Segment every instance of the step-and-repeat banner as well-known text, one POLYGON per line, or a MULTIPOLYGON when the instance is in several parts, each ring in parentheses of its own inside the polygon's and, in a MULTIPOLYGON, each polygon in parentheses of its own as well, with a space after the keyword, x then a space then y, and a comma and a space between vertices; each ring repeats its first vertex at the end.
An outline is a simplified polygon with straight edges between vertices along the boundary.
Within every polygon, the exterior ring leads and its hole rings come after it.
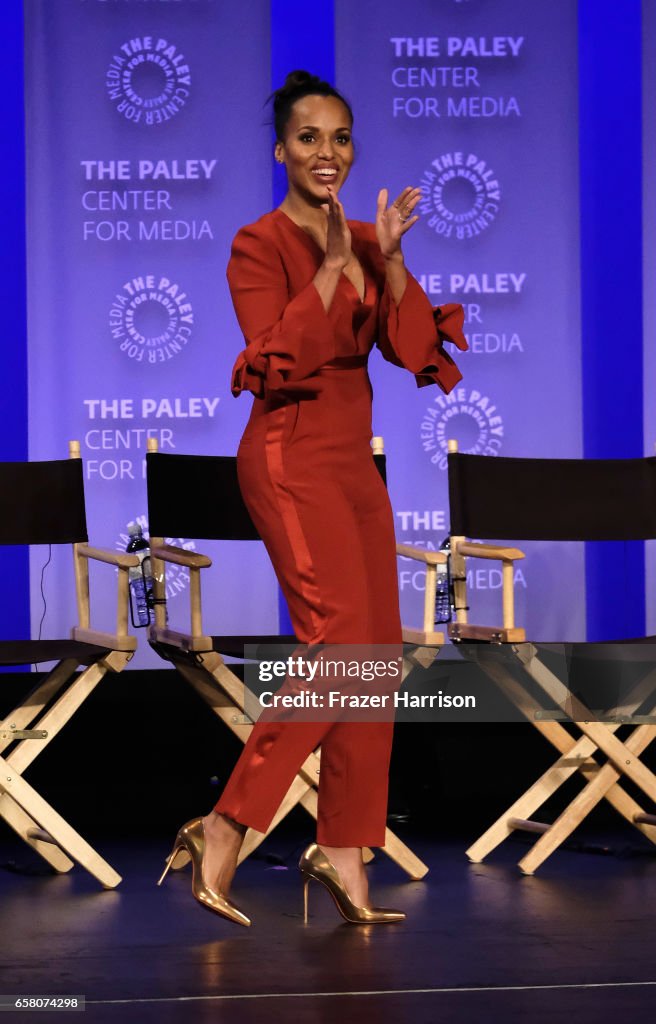
MULTIPOLYGON (((450 437, 458 440, 461 450, 488 455, 580 457, 581 431, 577 119, 577 4, 572 0, 390 0, 336 0, 337 84, 354 104, 357 159, 343 198, 350 217, 373 220, 377 190, 388 186, 393 196, 408 184, 422 187, 421 218, 406 240, 406 259, 435 306, 454 300, 464 304, 470 353, 454 353, 465 378, 449 397, 434 388, 416 389, 413 378, 373 357, 370 364, 375 394, 375 432, 385 436, 398 538, 433 548, 449 533, 445 450, 450 437)), ((517 566, 518 621, 544 640, 585 638, 583 546, 529 546, 529 558, 517 566)), ((501 569, 482 561, 470 570, 472 622, 499 623, 501 569)), ((410 560, 399 562, 404 620, 421 619, 423 575, 410 560)))
MULTIPOLYGON (((137 519, 147 531, 144 464, 147 437, 157 437, 162 452, 234 453, 249 411, 249 400, 234 401, 229 391, 230 369, 242 344, 224 275, 235 230, 260 216, 271 205, 271 139, 264 103, 270 90, 269 3, 263 0, 232 4, 200 0, 165 2, 81 0, 26 0, 30 458, 66 458, 68 439, 80 439, 84 461, 90 538, 94 544, 125 550, 128 521, 137 519)), ((224 545, 215 569, 208 572, 204 590, 210 630, 239 632, 255 610, 264 631, 277 628, 277 589, 261 545, 224 545)), ((45 612, 43 636, 63 635, 75 618, 74 604, 62 596, 73 593, 69 551, 58 550, 44 572, 45 612)), ((112 570, 101 566, 92 581, 92 625, 104 629, 116 616, 112 570)), ((35 636, 44 611, 39 582, 48 551, 37 550, 32 557, 32 621, 35 636)), ((174 567, 168 586, 172 617, 186 613, 188 578, 174 567)), ((133 664, 147 664, 141 651, 133 664)))
MULTIPOLYGON (((30 458, 64 458, 69 438, 81 440, 93 543, 124 550, 129 520, 137 519, 147 529, 143 459, 148 436, 157 437, 162 451, 228 453, 235 452, 251 403, 229 396, 229 371, 242 343, 224 278, 230 243, 236 230, 271 206, 271 133, 263 103, 269 91, 269 3, 253 0, 238 5, 199 0, 147 3, 142 0, 26 0, 27 82, 30 458)), ((449 533, 445 449, 450 436, 465 450, 493 455, 579 456, 581 452, 578 239, 576 4, 573 0, 375 0, 338 0, 336 7, 337 84, 354 101, 357 159, 344 199, 349 216, 373 220, 377 190, 422 186, 421 220, 407 240, 407 261, 435 305, 454 299, 465 304, 470 353, 458 356, 465 380, 448 398, 435 388, 416 389, 413 378, 372 356, 376 431, 386 438, 391 490, 400 539, 434 547, 449 533)), ((584 636, 583 555, 579 545, 563 545, 560 561, 532 544, 529 559, 517 567, 518 618, 545 639, 584 636)), ((259 545, 225 545, 205 584, 210 627, 222 632, 277 628, 277 596, 271 569, 259 545)), ((46 606, 42 635, 58 635, 74 618, 69 552, 56 552, 43 575, 46 606)), ((497 567, 482 563, 470 571, 478 620, 499 621, 501 575, 497 567)), ((410 561, 398 563, 405 620, 420 616, 422 575, 410 561)), ((115 615, 110 570, 101 567, 96 574, 94 621, 100 629, 115 615)), ((32 560, 32 616, 35 635, 44 610, 39 587, 47 552, 37 551, 32 560)), ((186 574, 173 572, 168 585, 173 618, 188 600, 186 574)))
MULTIPOLYGON (((643 22, 643 237, 644 263, 643 286, 644 331, 643 335, 644 377, 643 381, 645 456, 656 456, 656 206, 656 6, 649 0, 644 0, 642 8, 643 22)), ((646 544, 646 613, 648 634, 656 634, 656 540, 646 544)))

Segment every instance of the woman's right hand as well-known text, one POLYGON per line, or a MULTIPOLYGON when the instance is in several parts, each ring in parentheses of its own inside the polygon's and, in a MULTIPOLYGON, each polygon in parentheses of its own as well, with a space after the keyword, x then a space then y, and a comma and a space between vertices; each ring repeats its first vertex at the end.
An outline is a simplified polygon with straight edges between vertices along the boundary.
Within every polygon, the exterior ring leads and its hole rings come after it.
POLYGON ((328 201, 326 205, 327 213, 327 238, 325 264, 330 267, 335 267, 341 270, 348 264, 351 258, 351 233, 347 223, 343 207, 329 185, 327 186, 328 196, 328 201))

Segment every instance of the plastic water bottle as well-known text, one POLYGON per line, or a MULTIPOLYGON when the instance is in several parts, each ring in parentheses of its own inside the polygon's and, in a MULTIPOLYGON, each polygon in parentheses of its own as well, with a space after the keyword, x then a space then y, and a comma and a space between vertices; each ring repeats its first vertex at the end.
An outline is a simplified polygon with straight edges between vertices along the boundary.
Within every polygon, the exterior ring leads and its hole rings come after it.
POLYGON ((140 565, 128 569, 132 623, 134 627, 144 627, 149 625, 153 583, 148 541, 144 538, 142 528, 137 522, 130 522, 128 526, 129 539, 126 549, 127 553, 134 553, 139 557, 140 565))
MULTIPOLYGON (((436 565, 436 589, 435 612, 435 620, 436 624, 442 624, 450 622, 452 617, 451 598, 451 586, 449 561, 447 557, 446 562, 436 565)), ((449 556, 450 552, 450 539, 448 536, 443 542, 439 550, 443 553, 449 556)))

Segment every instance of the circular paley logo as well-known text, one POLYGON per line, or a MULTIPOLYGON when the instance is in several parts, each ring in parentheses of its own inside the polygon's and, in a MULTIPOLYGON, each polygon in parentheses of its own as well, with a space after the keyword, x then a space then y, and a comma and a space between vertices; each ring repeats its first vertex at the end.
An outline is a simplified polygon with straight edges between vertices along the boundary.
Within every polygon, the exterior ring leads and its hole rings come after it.
POLYGON ((503 419, 494 400, 476 390, 459 387, 448 396, 438 395, 424 413, 420 428, 420 439, 422 447, 434 465, 443 471, 447 466, 448 440, 458 441, 458 450, 463 453, 494 456, 498 455, 503 444, 504 432, 503 419))
POLYGON ((194 320, 193 308, 188 296, 179 284, 162 275, 146 275, 132 278, 116 294, 110 307, 109 324, 112 337, 117 343, 121 352, 133 361, 152 365, 166 362, 174 358, 187 346, 191 338, 194 320))
POLYGON ((423 196, 417 209, 425 218, 425 222, 440 237, 461 241, 477 237, 493 223, 500 209, 501 191, 500 184, 494 171, 485 160, 476 154, 463 151, 455 151, 438 156, 424 172, 419 184, 423 196))
MULTIPOLYGON (((165 593, 167 601, 175 597, 189 587, 189 570, 185 567, 166 562, 165 573, 166 586, 165 593)), ((165 543, 190 551, 196 551, 195 542, 180 538, 165 537, 165 543)), ((126 524, 125 531, 120 533, 114 548, 119 552, 125 552, 130 538, 126 524)), ((145 539, 149 541, 148 518, 144 515, 139 515, 133 520, 141 526, 145 539)))
POLYGON ((174 44, 165 39, 154 36, 139 36, 123 43, 112 57, 105 75, 105 82, 108 94, 117 111, 127 120, 133 123, 152 126, 166 122, 177 115, 187 102, 190 94, 191 80, 190 68, 185 57, 174 44))

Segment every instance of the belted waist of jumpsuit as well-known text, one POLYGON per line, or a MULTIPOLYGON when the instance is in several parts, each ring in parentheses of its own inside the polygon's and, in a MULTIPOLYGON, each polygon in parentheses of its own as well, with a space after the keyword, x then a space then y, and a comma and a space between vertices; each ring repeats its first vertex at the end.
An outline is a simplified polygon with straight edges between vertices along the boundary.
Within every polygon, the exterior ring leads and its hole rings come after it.
POLYGON ((325 364, 321 368, 321 373, 325 370, 347 370, 363 368, 367 366, 368 358, 368 354, 358 354, 356 355, 339 357, 325 364))

